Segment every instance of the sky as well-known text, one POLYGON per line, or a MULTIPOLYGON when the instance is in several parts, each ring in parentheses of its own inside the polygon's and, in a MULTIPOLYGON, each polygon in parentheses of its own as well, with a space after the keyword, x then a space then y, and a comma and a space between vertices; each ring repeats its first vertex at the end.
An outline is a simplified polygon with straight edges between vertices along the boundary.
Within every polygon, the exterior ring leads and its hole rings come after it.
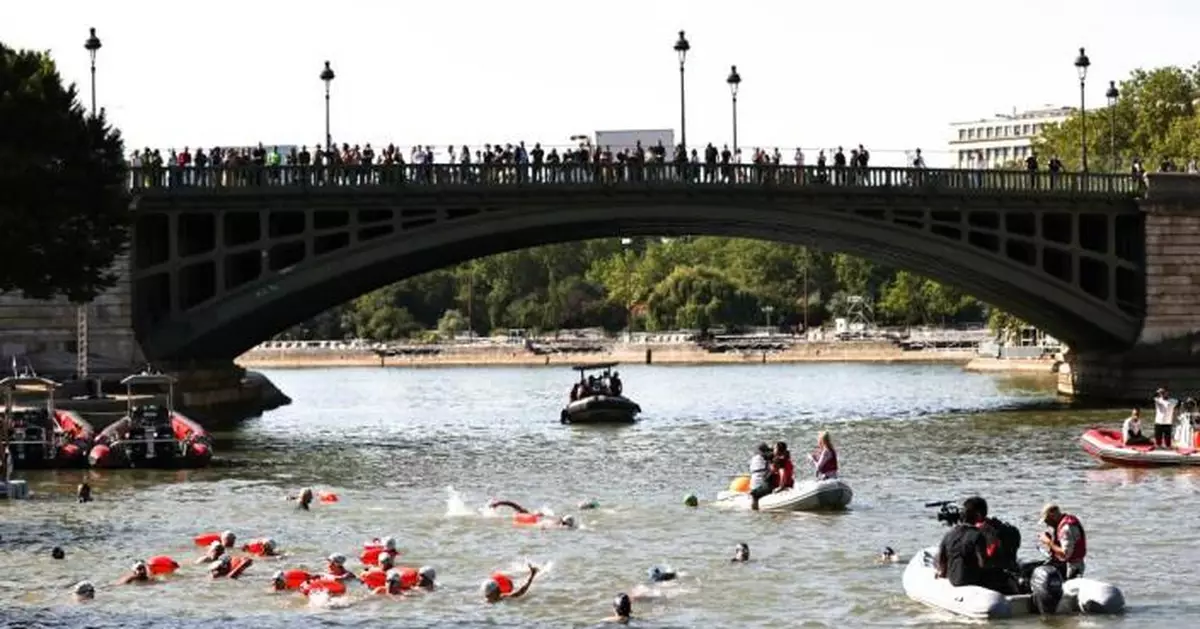
POLYGON ((331 123, 334 142, 443 146, 521 141, 567 147, 571 135, 623 129, 676 129, 680 123, 679 66, 673 44, 682 28, 692 45, 686 63, 688 145, 731 143, 731 98, 725 79, 734 63, 743 79, 738 99, 739 146, 814 150, 863 144, 872 152, 872 165, 899 165, 907 151, 920 146, 930 166, 948 164, 949 123, 1046 105, 1077 105, 1079 94, 1074 59, 1084 45, 1092 62, 1087 89, 1088 104, 1102 104, 1108 80, 1126 78, 1134 68, 1194 64, 1200 57, 1193 44, 1200 6, 1195 0, 1080 0, 984 2, 965 0, 851 0, 847 2, 674 0, 529 0, 345 1, 209 0, 200 3, 58 0, 11 2, 5 8, 0 40, 11 47, 49 50, 65 80, 78 83, 84 104, 89 98, 88 27, 95 27, 103 45, 97 56, 97 100, 126 137, 127 148, 315 144, 324 140, 324 85, 318 76, 328 59, 337 75, 331 86, 331 123))

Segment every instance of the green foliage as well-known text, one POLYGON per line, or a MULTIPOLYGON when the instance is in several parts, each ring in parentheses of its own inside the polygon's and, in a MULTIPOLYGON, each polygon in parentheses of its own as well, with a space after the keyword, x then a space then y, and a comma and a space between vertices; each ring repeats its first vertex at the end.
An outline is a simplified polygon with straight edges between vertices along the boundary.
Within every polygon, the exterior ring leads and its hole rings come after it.
MULTIPOLYGON (((1147 170, 1156 170, 1163 159, 1172 158, 1182 168, 1187 160, 1200 155, 1200 124, 1196 104, 1200 91, 1200 70, 1196 67, 1186 69, 1170 66, 1149 70, 1135 70, 1128 79, 1118 82, 1119 98, 1115 108, 1089 109, 1087 117, 1087 139, 1090 171, 1102 171, 1111 169, 1112 143, 1114 137, 1117 157, 1114 170, 1127 171, 1133 158, 1141 158, 1147 170)), ((1084 118, 1077 113, 1064 122, 1045 129, 1038 143, 1038 150, 1045 158, 1057 154, 1068 170, 1079 170, 1084 118)))
POLYGON ((86 302, 116 282, 116 276, 110 270, 116 257, 125 251, 130 215, 122 141, 119 132, 108 126, 103 116, 94 119, 77 101, 76 86, 64 86, 53 61, 46 53, 15 50, 0 44, 0 252, 0 292, 18 290, 30 297, 44 299, 62 294, 75 302, 86 302))
POLYGON ((774 242, 708 237, 692 237, 681 239, 635 239, 626 246, 614 238, 539 247, 497 255, 405 280, 373 292, 289 330, 281 338, 303 339, 356 337, 379 341, 414 337, 418 331, 436 329, 441 337, 451 337, 471 327, 480 335, 521 327, 532 332, 597 326, 614 333, 631 324, 634 330, 742 328, 765 324, 764 306, 772 306, 772 324, 794 329, 804 322, 806 302, 809 325, 819 325, 825 318, 845 315, 847 295, 861 295, 877 302, 877 320, 884 324, 946 323, 981 320, 980 304, 961 292, 903 271, 898 273, 857 258, 774 242))
POLYGON ((995 334, 998 340, 1008 343, 1014 343, 1020 339, 1022 329, 1028 327, 1027 323, 1011 314, 995 308, 991 308, 988 317, 988 329, 995 334))

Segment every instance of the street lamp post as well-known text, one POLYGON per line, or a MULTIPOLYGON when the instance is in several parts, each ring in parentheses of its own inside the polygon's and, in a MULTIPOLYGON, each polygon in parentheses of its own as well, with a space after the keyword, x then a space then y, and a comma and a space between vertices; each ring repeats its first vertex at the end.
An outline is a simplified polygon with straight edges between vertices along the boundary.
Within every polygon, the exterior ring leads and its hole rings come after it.
POLYGON ((687 53, 690 49, 690 45, 685 36, 685 32, 680 30, 678 39, 674 45, 674 49, 677 53, 679 61, 680 81, 681 111, 681 145, 686 154, 687 143, 686 138, 686 118, 685 75, 685 62, 687 53))
POLYGON ((1080 83, 1081 115, 1081 158, 1082 172, 1086 173, 1088 170, 1087 153, 1087 127, 1086 112, 1085 89, 1087 72, 1090 65, 1090 60, 1086 54, 1085 50, 1082 46, 1074 63, 1078 73, 1080 83))
MULTIPOLYGON (((79 378, 86 381, 89 371, 89 309, 87 303, 82 303, 77 306, 77 340, 76 344, 77 364, 77 373, 79 378)), ((96 59, 98 51, 102 46, 94 27, 89 27, 89 36, 85 41, 85 48, 88 52, 90 57, 91 117, 95 118, 97 114, 96 79, 96 59)))
POLYGON ((332 149, 330 125, 330 86, 332 81, 336 75, 332 69, 329 61, 324 61, 324 68, 320 74, 320 79, 325 83, 325 124, 326 146, 326 154, 330 153, 332 149))
POLYGON ((738 127, 737 104, 737 99, 741 78, 737 70, 736 65, 733 65, 726 81, 730 88, 732 100, 733 140, 733 152, 736 156, 738 148, 738 136, 737 131, 738 127))
POLYGON ((1109 109, 1110 125, 1110 171, 1116 172, 1118 164, 1115 140, 1115 112, 1119 97, 1119 91, 1115 84, 1115 81, 1111 81, 1106 94, 1109 109))

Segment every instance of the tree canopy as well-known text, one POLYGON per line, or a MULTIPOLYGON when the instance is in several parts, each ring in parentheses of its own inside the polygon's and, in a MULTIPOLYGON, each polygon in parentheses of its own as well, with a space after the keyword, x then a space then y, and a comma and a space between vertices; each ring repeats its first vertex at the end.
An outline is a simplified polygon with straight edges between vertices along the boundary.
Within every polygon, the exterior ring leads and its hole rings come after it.
POLYGON ((0 292, 19 291, 29 297, 44 299, 62 295, 75 302, 86 302, 117 282, 111 268, 116 257, 126 251, 130 213, 122 141, 119 132, 108 125, 102 113, 94 117, 79 104, 75 85, 65 86, 48 53, 17 51, 0 43, 0 192, 0 292))
MULTIPOLYGON (((1135 157, 1141 159, 1148 170, 1155 170, 1163 159, 1174 159, 1181 168, 1186 160, 1200 156, 1200 120, 1196 105, 1200 97, 1200 65, 1187 68, 1169 66, 1148 70, 1136 69, 1129 78, 1117 83, 1119 95, 1115 108, 1107 106, 1087 111, 1087 128, 1089 171, 1127 170, 1135 157), (1115 138, 1117 160, 1113 166, 1111 147, 1115 138)), ((1068 170, 1080 169, 1083 119, 1078 112, 1060 124, 1047 126, 1037 144, 1038 151, 1045 156, 1057 154, 1068 170)))

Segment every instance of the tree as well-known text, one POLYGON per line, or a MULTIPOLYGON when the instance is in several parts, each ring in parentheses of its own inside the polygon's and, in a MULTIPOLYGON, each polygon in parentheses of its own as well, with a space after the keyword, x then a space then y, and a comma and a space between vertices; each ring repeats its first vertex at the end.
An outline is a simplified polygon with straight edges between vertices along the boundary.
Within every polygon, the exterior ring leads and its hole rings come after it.
POLYGON ((991 332, 996 335, 997 339, 1004 343, 1014 343, 1020 340, 1022 329, 1029 327, 1027 323, 1013 315, 996 308, 992 308, 989 313, 988 320, 988 327, 991 332))
POLYGON ((445 311, 443 315, 439 320, 437 326, 438 333, 445 339, 454 339, 460 331, 466 329, 467 325, 466 318, 457 310, 451 309, 445 311))
POLYGON ((119 132, 107 125, 103 114, 93 119, 78 102, 75 85, 65 87, 48 53, 14 50, 0 43, 0 192, 0 292, 18 290, 30 298, 47 299, 61 294, 78 303, 86 302, 116 283, 117 275, 111 271, 115 258, 126 250, 130 215, 123 144, 119 132))
MULTIPOLYGON (((1157 162, 1167 158, 1184 159, 1200 155, 1200 121, 1197 117, 1196 101, 1200 93, 1200 75, 1196 67, 1188 69, 1169 66, 1150 70, 1137 70, 1118 86, 1120 94, 1115 111, 1108 108, 1089 110, 1087 118, 1089 169, 1095 171, 1109 170, 1111 161, 1111 142, 1114 135, 1118 159, 1116 169, 1126 171, 1133 158, 1142 158, 1147 169, 1156 169, 1157 162)), ((1068 170, 1079 170, 1081 163, 1081 139, 1084 119, 1077 113, 1060 123, 1045 128, 1036 144, 1038 152, 1046 157, 1057 155, 1068 170)))
POLYGON ((657 285, 647 301, 650 327, 656 330, 683 329, 700 329, 703 333, 716 326, 752 322, 757 310, 754 297, 746 293, 720 271, 706 267, 680 267, 657 285))

